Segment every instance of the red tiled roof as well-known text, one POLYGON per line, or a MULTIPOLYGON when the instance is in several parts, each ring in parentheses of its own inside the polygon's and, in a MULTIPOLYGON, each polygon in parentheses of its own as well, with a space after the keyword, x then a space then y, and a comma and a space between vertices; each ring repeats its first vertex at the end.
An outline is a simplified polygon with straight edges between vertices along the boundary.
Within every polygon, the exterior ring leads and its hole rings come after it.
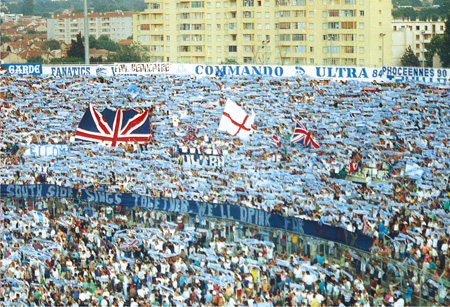
POLYGON ((134 42, 133 41, 132 39, 125 39, 121 40, 117 43, 120 45, 130 45, 134 42))

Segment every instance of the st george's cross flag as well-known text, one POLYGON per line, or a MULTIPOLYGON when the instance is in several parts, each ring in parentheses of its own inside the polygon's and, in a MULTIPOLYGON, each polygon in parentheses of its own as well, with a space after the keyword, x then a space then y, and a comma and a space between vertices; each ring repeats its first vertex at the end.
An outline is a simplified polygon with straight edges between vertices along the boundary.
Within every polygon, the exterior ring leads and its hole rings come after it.
POLYGON ((229 99, 228 98, 225 107, 219 126, 218 130, 227 132, 235 137, 239 137, 241 139, 247 139, 252 133, 254 128, 253 125, 255 118, 254 113, 250 116, 240 107, 234 102, 229 99))
POLYGON ((301 124, 299 120, 296 120, 296 126, 293 134, 290 140, 291 143, 300 144, 306 147, 317 149, 321 146, 317 144, 315 140, 311 137, 311 133, 301 124))
POLYGON ((116 111, 106 109, 99 113, 91 104, 89 106, 80 122, 79 126, 76 132, 75 138, 81 140, 99 143, 103 145, 113 147, 130 142, 131 143, 137 142, 141 144, 151 140, 151 130, 148 110, 142 113, 133 110, 123 111, 121 108, 116 111))

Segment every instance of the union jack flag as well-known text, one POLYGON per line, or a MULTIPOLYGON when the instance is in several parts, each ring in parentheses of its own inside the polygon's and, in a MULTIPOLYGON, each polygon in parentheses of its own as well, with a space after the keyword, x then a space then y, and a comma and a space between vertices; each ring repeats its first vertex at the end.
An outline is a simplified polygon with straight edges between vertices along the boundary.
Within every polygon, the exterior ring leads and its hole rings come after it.
POLYGON ((90 104, 81 120, 75 136, 76 139, 99 143, 104 145, 113 147, 130 142, 137 142, 142 144, 147 141, 151 141, 151 130, 148 109, 143 113, 138 113, 134 110, 124 111, 121 109, 114 111, 107 109, 100 113, 90 104))
POLYGON ((299 120, 296 120, 296 126, 293 134, 290 141, 291 143, 300 144, 307 147, 316 149, 320 148, 320 147, 311 136, 311 133, 301 124, 299 120))
POLYGON ((278 136, 274 134, 272 137, 271 142, 270 140, 271 144, 272 144, 276 147, 279 148, 281 145, 280 140, 279 142, 278 136))

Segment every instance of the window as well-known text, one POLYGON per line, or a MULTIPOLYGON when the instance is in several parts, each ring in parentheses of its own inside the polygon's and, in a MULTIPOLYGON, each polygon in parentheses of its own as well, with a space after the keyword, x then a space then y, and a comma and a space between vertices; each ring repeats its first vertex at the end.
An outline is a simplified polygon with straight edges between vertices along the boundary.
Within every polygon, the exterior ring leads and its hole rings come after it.
POLYGON ((254 5, 254 0, 243 0, 243 6, 246 7, 253 7, 254 5))
POLYGON ((359 38, 361 42, 365 41, 365 36, 364 35, 360 35, 359 38))
POLYGON ((204 6, 204 1, 195 1, 191 2, 191 8, 203 8, 204 6))
POLYGON ((328 22, 328 29, 340 29, 340 22, 328 22))
POLYGON ((244 52, 251 53, 254 51, 254 47, 252 46, 244 46, 243 48, 244 52))
POLYGON ((360 17, 364 17, 365 15, 364 14, 364 10, 360 10, 359 14, 360 12, 360 17))
POLYGON ((244 63, 248 63, 249 64, 253 63, 253 57, 245 57, 243 58, 244 62, 244 63))
POLYGON ((250 11, 244 11, 243 14, 243 18, 253 18, 254 16, 254 12, 250 11))
POLYGON ((216 3, 216 7, 219 8, 220 8, 221 4, 220 6, 220 1, 217 1, 216 3))
POLYGON ((254 39, 254 35, 252 34, 244 34, 243 37, 243 41, 253 41, 254 39))
POLYGON ((359 53, 362 54, 364 54, 365 50, 364 47, 360 47, 359 53))
POLYGON ((356 10, 341 10, 341 17, 355 17, 356 15, 356 10))
POLYGON ((343 34, 342 36, 342 40, 345 41, 355 41, 355 35, 353 34, 343 34))
POLYGON ((221 48, 219 45, 217 48, 217 53, 221 53, 221 48))
POLYGON ((294 27, 294 29, 306 29, 306 23, 304 22, 295 22, 297 23, 293 23, 294 27))
POLYGON ((356 29, 356 22, 342 22, 341 24, 341 28, 344 29, 356 29))
POLYGON ((297 46, 296 51, 298 53, 306 53, 306 46, 297 46))
POLYGON ((329 10, 328 13, 328 17, 339 17, 339 10, 329 10))
POLYGON ((289 11, 280 11, 279 13, 279 17, 284 18, 292 17, 291 16, 291 12, 289 11))
POLYGON ((294 17, 306 17, 306 11, 304 10, 297 10, 293 12, 294 17))
POLYGON ((360 29, 364 29, 364 24, 362 21, 360 24, 360 29))
POLYGON ((326 46, 328 47, 324 47, 323 50, 324 53, 330 53, 335 54, 340 53, 340 47, 338 46, 326 46))
POLYGON ((309 29, 312 29, 310 30, 314 29, 314 23, 310 23, 309 25, 309 29))
POLYGON ((243 26, 244 30, 253 30, 254 28, 254 23, 244 23, 243 26))
POLYGON ((237 52, 237 46, 229 46, 228 48, 228 52, 237 52))
POLYGON ((291 35, 289 34, 281 34, 277 36, 279 37, 279 41, 291 41, 291 35))
POLYGON ((291 23, 289 22, 281 22, 283 23, 279 23, 275 24, 275 28, 278 29, 290 29, 291 27, 291 23))
POLYGON ((141 24, 140 26, 140 30, 144 31, 149 30, 150 30, 150 25, 148 24, 141 24))
POLYGON ((292 41, 306 41, 306 34, 292 34, 292 41))
POLYGON ((355 47, 353 46, 344 46, 343 49, 344 49, 343 52, 346 53, 355 53, 355 47))
POLYGON ((339 41, 340 39, 340 35, 338 34, 326 34, 328 35, 323 35, 323 40, 326 41, 339 41))
POLYGON ((221 40, 221 35, 217 35, 216 41, 220 42, 221 40))

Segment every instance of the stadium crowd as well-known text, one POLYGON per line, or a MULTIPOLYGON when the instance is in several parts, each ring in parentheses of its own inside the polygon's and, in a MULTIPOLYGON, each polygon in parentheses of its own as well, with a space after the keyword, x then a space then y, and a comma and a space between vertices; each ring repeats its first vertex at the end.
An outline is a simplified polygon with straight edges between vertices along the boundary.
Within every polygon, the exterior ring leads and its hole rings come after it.
MULTIPOLYGON (((187 76, 154 75, 146 77, 106 78, 1 77, 0 82, 1 184, 26 184, 45 183, 112 191, 131 192, 159 197, 170 197, 246 206, 344 228, 350 231, 360 230, 376 239, 371 252, 381 257, 391 257, 418 268, 434 277, 425 280, 427 297, 435 294, 440 304, 446 303, 450 269, 448 242, 450 229, 448 173, 449 155, 447 144, 450 136, 448 90, 440 90, 438 85, 416 84, 375 84, 353 81, 339 82, 289 78, 226 77, 206 79, 187 76), (99 145, 82 143, 73 139, 74 132, 89 102, 98 109, 123 107, 141 110, 151 108, 153 136, 148 143, 109 148, 99 145), (254 110, 256 114, 255 132, 246 142, 216 131, 227 98, 236 101, 247 111, 254 110), (321 147, 314 150, 289 143, 296 119, 300 118, 321 147), (28 145, 68 143, 71 149, 60 157, 35 157, 24 154, 28 145), (198 155, 217 155, 224 157, 225 165, 188 164, 184 158, 188 152, 198 155), (276 135, 280 143, 276 148, 270 143, 276 135)), ((215 251, 214 257, 221 257, 221 270, 231 270, 245 281, 249 274, 255 284, 250 292, 244 291, 248 305, 266 297, 260 294, 264 274, 270 281, 269 300, 274 303, 278 293, 284 299, 290 295, 290 304, 305 302, 284 287, 291 284, 294 264, 303 260, 304 255, 294 255, 294 262, 286 255, 272 259, 276 268, 270 274, 270 259, 240 245, 232 246, 230 255, 244 251, 244 260, 252 254, 258 274, 242 263, 236 268, 226 262, 223 248, 215 251), (278 277, 279 261, 290 261, 291 270, 278 277)), ((331 269, 336 280, 330 283, 342 291, 337 297, 348 293, 354 301, 345 300, 344 305, 369 304, 364 287, 357 287, 357 276, 348 279, 331 269)), ((60 249, 73 253, 67 237, 58 234, 60 226, 55 222, 47 231, 52 239, 58 237, 60 249)), ((108 267, 107 256, 126 257, 113 246, 112 234, 109 244, 105 241, 105 259, 102 268, 108 267)), ((190 242, 186 257, 204 252, 212 247, 190 242)), ((177 237, 180 233, 161 226, 159 235, 177 237)), ((319 284, 325 282, 326 288, 334 276, 322 272, 319 284)), ((79 244, 84 241, 80 225, 72 238, 79 244)), ((189 292, 186 287, 171 295, 191 299, 189 292)), ((322 293, 319 304, 327 304, 328 292, 323 293, 322 288, 312 294, 322 293)), ((159 294, 153 301, 163 303, 166 289, 158 288, 159 294)), ((192 268, 187 267, 185 279, 195 284, 192 268)), ((382 274, 375 264, 367 264, 371 275, 382 274)), ((417 288, 417 275, 412 277, 411 292, 425 291, 417 288)), ((315 278, 299 275, 298 285, 315 278)), ((90 276, 84 267, 77 282, 90 276)), ((225 291, 213 287, 213 298, 225 291)), ((232 304, 242 303, 244 299, 233 296, 232 304)), ((166 272, 171 272, 177 260, 173 259, 166 272)), ((27 283, 40 283, 42 274, 27 283)), ((231 283, 232 292, 242 286, 231 283)), ((178 283, 177 274, 167 274, 178 283)), ((195 261, 203 269, 200 255, 195 261)), ((64 277, 76 278, 66 270, 64 277)), ((96 226, 101 232, 101 221, 96 221, 96 226)), ((28 237, 21 244, 28 244, 32 238, 28 237)), ((167 245, 157 250, 166 252, 167 245)), ((207 294, 200 286, 198 293, 207 294)), ((393 267, 399 275, 401 267, 393 267)), ((333 294, 333 304, 339 303, 333 294)), ((124 291, 124 300, 130 296, 124 291)), ((105 288, 112 283, 104 282, 105 288)))

